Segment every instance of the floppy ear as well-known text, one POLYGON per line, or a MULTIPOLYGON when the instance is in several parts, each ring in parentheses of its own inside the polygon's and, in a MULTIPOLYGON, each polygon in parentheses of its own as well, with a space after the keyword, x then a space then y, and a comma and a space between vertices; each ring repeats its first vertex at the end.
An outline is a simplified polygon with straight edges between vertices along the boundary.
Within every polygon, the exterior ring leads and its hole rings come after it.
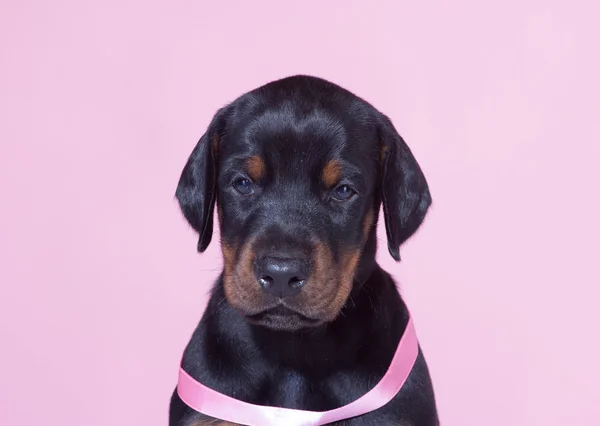
POLYGON ((389 118, 382 115, 379 127, 383 162, 381 182, 383 206, 389 252, 396 261, 400 260, 399 247, 413 235, 422 223, 431 204, 431 197, 426 179, 411 151, 401 136, 397 132, 389 118))
POLYGON ((213 231, 213 214, 217 190, 216 186, 217 178, 217 147, 223 131, 224 123, 222 108, 216 114, 205 133, 200 139, 190 156, 182 172, 176 192, 176 197, 184 216, 195 231, 199 234, 198 249, 200 253, 206 250, 211 240, 213 231))

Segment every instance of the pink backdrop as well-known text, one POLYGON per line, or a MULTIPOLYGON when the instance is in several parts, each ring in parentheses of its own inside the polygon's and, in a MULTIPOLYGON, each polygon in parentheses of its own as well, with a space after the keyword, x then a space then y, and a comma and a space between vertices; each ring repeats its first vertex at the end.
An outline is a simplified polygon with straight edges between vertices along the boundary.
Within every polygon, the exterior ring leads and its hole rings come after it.
POLYGON ((403 284, 433 376, 444 426, 587 426, 600 423, 599 279, 596 266, 600 252, 599 211, 600 107, 597 2, 525 1, 484 2, 475 0, 398 2, 320 1, 170 1, 164 0, 46 1, 2 0, 0 7, 0 184, 2 204, 0 226, 0 425, 97 426, 165 426, 169 396, 175 384, 179 356, 201 314, 209 285, 220 269, 217 244, 204 257, 195 254, 195 236, 181 218, 172 196, 183 163, 216 109, 248 89, 288 74, 309 73, 329 78, 357 92, 391 116, 417 156, 430 180, 435 206, 420 233, 403 248, 404 263, 396 266, 384 251, 380 260, 403 284), (28 394, 30 380, 34 379, 41 392, 28 394))

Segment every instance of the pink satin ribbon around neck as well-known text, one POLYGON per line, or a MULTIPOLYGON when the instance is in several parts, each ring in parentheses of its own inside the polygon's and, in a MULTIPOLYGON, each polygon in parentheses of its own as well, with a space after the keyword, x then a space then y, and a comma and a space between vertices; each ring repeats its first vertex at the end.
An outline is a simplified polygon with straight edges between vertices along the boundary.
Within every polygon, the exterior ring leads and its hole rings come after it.
POLYGON ((196 411, 214 418, 247 426, 318 426, 365 414, 381 407, 388 403, 400 390, 411 372, 418 354, 418 342, 412 319, 409 318, 405 331, 399 343, 388 370, 375 387, 358 399, 344 406, 328 411, 320 412, 256 405, 244 402, 222 394, 207 387, 197 381, 180 368, 177 390, 179 396, 185 404, 196 411))

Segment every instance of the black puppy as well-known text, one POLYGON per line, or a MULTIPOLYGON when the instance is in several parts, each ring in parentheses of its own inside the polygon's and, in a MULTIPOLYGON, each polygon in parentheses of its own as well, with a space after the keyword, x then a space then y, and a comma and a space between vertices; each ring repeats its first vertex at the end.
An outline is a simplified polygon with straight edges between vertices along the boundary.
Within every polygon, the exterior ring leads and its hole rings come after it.
MULTIPOLYGON (((317 411, 329 410, 352 402, 370 390, 386 372, 408 321, 408 312, 391 277, 375 262, 378 209, 383 205, 389 253, 399 261, 399 247, 419 228, 431 203, 427 182, 413 155, 388 118, 365 101, 336 85, 315 77, 297 76, 273 82, 246 94, 219 111, 193 151, 183 171, 176 194, 185 217, 199 235, 198 250, 202 253, 211 242, 215 202, 218 208, 224 269, 214 286, 209 304, 185 351, 182 366, 195 379, 217 391, 249 403, 317 411)), ((431 380, 421 351, 406 384, 391 402, 376 411, 338 423, 345 425, 405 425, 430 426, 439 425, 431 380)), ((171 402, 170 426, 230 424, 205 417, 188 408, 174 392, 171 402)))

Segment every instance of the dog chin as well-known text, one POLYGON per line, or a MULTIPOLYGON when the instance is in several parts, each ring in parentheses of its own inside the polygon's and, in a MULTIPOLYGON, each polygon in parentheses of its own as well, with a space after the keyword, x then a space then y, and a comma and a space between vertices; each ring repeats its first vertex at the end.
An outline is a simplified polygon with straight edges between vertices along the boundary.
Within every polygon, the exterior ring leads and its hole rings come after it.
POLYGON ((279 306, 262 312, 257 314, 246 316, 247 320, 252 324, 264 327, 274 331, 284 331, 291 332, 300 331, 317 327, 323 323, 323 321, 318 319, 309 318, 301 314, 283 306, 279 306))

